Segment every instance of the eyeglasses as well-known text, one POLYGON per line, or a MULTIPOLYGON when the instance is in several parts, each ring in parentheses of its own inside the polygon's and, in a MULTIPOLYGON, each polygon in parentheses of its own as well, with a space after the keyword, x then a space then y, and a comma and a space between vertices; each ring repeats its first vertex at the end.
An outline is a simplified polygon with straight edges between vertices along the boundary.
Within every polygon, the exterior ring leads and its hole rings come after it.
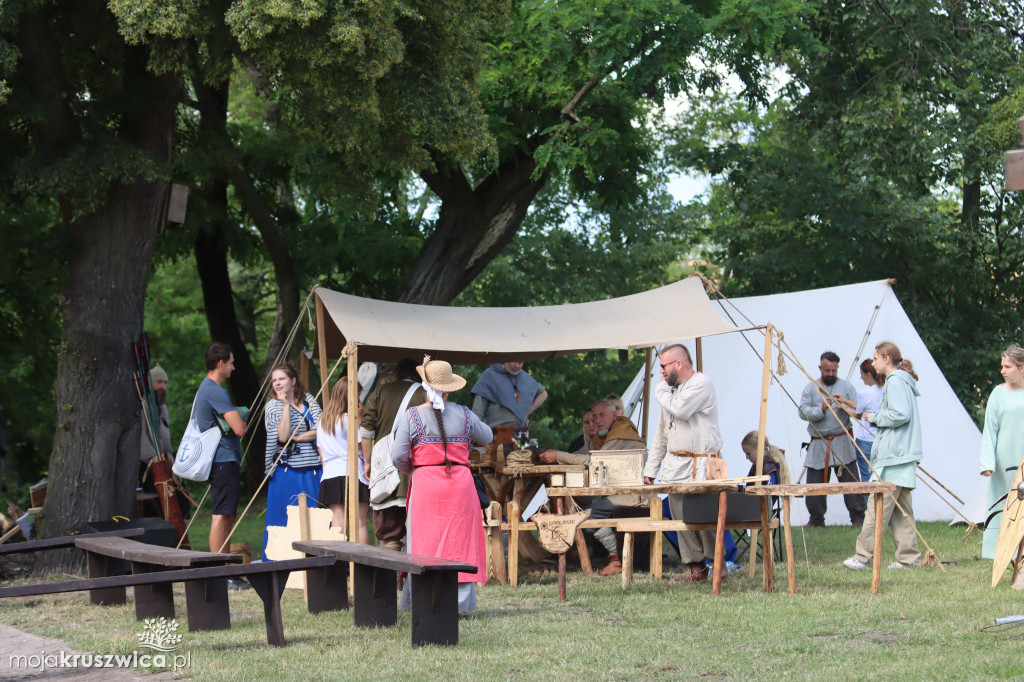
POLYGON ((670 367, 674 364, 682 362, 680 361, 682 360, 677 360, 667 363, 660 363, 661 365, 661 370, 664 371, 669 367, 670 367))

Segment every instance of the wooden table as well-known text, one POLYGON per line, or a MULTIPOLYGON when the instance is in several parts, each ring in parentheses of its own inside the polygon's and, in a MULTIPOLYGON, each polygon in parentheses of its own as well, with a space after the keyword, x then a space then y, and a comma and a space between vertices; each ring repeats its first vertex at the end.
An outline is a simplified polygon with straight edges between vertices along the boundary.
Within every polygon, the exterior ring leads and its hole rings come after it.
POLYGON ((508 465, 496 465, 495 470, 496 474, 502 478, 501 486, 498 500, 504 509, 509 499, 509 488, 512 487, 512 498, 521 510, 525 508, 524 501, 528 503, 551 474, 574 472, 582 472, 586 470, 586 465, 559 465, 533 465, 528 467, 508 465), (527 493, 532 493, 527 497, 527 493))
POLYGON ((883 531, 882 515, 884 495, 894 493, 897 487, 894 483, 876 482, 798 484, 780 485, 765 485, 748 487, 745 492, 751 495, 782 497, 788 580, 790 594, 795 594, 794 562, 790 518, 790 499, 795 497, 823 495, 872 494, 875 505, 875 522, 874 555, 872 567, 872 593, 878 593, 880 584, 881 555, 883 531))
MULTIPOLYGON (((551 488, 547 490, 549 496, 555 498, 558 513, 564 513, 567 507, 566 498, 570 496, 598 496, 639 494, 646 495, 675 494, 698 494, 719 493, 719 504, 716 528, 716 542, 713 571, 713 589, 717 587, 716 593, 720 593, 720 577, 724 562, 724 539, 727 504, 727 493, 738 492, 740 481, 724 479, 711 481, 696 481, 668 484, 661 484, 624 487, 551 488)), ((771 592, 774 566, 770 550, 765 552, 765 592, 771 592)), ((565 600, 566 557, 564 553, 559 555, 559 598, 565 600)), ((767 509, 767 497, 762 502, 762 523, 763 537, 771 539, 767 509)), ((660 505, 657 506, 657 518, 660 518, 660 505)), ((656 538, 660 540, 660 532, 656 538)))

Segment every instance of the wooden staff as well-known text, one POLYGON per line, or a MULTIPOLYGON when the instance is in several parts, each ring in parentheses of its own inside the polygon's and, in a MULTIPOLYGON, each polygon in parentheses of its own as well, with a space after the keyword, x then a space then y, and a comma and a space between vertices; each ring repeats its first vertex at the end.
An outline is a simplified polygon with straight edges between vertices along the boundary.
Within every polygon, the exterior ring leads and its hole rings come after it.
POLYGON ((948 493, 955 499, 963 505, 966 503, 926 470, 918 462, 917 469, 926 475, 944 490, 948 493))

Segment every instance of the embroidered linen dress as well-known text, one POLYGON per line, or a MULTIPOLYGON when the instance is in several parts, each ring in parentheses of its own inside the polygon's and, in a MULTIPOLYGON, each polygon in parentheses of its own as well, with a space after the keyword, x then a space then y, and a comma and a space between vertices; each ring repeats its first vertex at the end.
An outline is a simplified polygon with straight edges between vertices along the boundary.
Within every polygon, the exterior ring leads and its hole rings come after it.
POLYGON ((451 464, 450 475, 446 472, 444 447, 433 409, 423 406, 412 407, 400 419, 392 455, 395 465, 401 470, 412 471, 407 509, 409 528, 408 550, 410 554, 431 556, 474 564, 481 570, 477 573, 458 573, 459 583, 470 583, 486 580, 485 538, 480 505, 469 464, 469 446, 471 442, 485 444, 491 441, 492 431, 466 407, 446 402, 443 416, 447 438, 447 457, 451 464))

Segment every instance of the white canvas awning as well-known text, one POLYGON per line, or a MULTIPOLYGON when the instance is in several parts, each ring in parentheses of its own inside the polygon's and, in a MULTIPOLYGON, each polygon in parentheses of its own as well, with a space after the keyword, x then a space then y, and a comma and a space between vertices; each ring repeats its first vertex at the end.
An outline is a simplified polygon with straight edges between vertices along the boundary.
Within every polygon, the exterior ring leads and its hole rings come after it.
POLYGON ((314 292, 323 308, 324 326, 316 341, 324 344, 328 357, 337 357, 349 340, 358 343, 360 361, 394 361, 407 357, 418 360, 426 353, 451 363, 468 364, 537 359, 604 349, 647 348, 675 341, 738 331, 733 325, 725 321, 710 302, 699 277, 692 277, 657 289, 624 297, 570 305, 503 308, 478 308, 417 305, 362 298, 318 287, 314 292))

